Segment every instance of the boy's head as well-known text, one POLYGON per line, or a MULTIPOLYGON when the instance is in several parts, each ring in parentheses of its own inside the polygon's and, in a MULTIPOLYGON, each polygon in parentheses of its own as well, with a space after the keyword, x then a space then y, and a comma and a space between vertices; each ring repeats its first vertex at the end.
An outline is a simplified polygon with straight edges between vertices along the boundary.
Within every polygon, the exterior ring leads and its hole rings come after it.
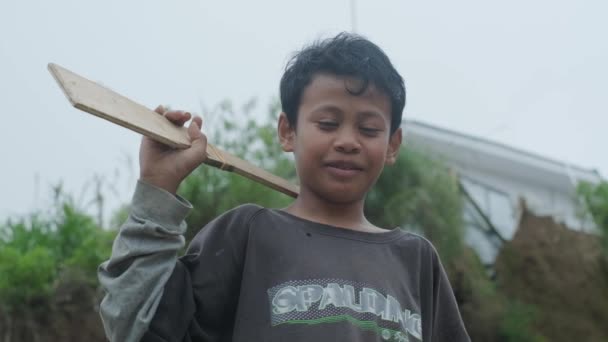
POLYGON ((405 90, 403 81, 386 56, 376 45, 357 35, 342 33, 335 37, 315 43, 299 52, 288 64, 280 86, 283 112, 279 117, 278 132, 283 150, 294 153, 297 171, 300 182, 300 198, 317 198, 334 203, 359 203, 377 179, 385 165, 394 163, 401 143, 401 115, 405 102, 405 90))
POLYGON ((334 37, 316 42, 300 51, 289 61, 280 83, 280 93, 282 109, 291 125, 295 127, 302 95, 314 76, 321 74, 325 74, 356 79, 360 81, 357 86, 347 89, 353 95, 361 95, 372 85, 389 98, 391 109, 391 122, 390 129, 392 134, 400 125, 406 98, 404 82, 386 55, 377 45, 358 35, 349 33, 341 33, 334 37))

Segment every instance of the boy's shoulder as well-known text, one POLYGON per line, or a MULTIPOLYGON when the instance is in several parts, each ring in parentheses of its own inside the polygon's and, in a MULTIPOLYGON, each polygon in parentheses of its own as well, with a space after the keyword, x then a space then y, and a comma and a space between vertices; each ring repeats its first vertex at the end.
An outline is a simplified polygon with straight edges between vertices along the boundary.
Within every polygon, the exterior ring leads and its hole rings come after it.
POLYGON ((243 216, 249 218, 253 217, 260 212, 267 209, 267 208, 257 204, 251 203, 245 203, 228 210, 219 216, 243 216))
POLYGON ((211 226, 219 226, 226 227, 234 225, 245 226, 249 224, 258 214, 267 209, 264 207, 256 204, 249 203, 243 204, 228 210, 218 216, 214 219, 208 223, 206 227, 211 226))
POLYGON ((412 240, 416 241, 417 244, 422 248, 423 248, 428 255, 431 256, 438 261, 439 259, 439 255, 437 250, 433 243, 427 238, 417 233, 412 232, 408 232, 408 234, 412 240))
POLYGON ((415 232, 407 231, 404 230, 406 239, 407 240, 420 246, 423 248, 430 250, 428 252, 437 253, 435 246, 433 245, 431 241, 422 235, 419 234, 415 232))
POLYGON ((395 243, 397 249, 406 256, 406 260, 416 255, 423 264, 430 266, 435 267, 441 263, 438 251, 430 240, 422 235, 414 232, 404 230, 403 237, 395 243))

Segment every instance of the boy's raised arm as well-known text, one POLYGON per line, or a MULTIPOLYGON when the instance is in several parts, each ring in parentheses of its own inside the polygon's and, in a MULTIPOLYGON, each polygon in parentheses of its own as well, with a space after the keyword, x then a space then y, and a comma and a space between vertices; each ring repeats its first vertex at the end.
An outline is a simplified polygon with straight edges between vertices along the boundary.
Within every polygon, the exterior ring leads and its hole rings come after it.
MULTIPOLYGON (((107 337, 113 341, 137 341, 142 337, 154 315, 163 293, 163 289, 176 264, 178 250, 184 246, 183 234, 186 229, 184 219, 191 208, 190 204, 175 195, 179 185, 184 178, 203 162, 206 156, 206 138, 201 132, 202 118, 194 117, 188 129, 188 133, 191 140, 191 147, 184 150, 177 150, 143 136, 140 151, 140 178, 133 199, 131 212, 128 219, 121 228, 114 242, 111 258, 100 266, 98 272, 99 280, 106 293, 101 305, 100 310, 107 337)), ((167 111, 160 105, 155 111, 180 126, 191 118, 190 113, 179 111, 167 111)))

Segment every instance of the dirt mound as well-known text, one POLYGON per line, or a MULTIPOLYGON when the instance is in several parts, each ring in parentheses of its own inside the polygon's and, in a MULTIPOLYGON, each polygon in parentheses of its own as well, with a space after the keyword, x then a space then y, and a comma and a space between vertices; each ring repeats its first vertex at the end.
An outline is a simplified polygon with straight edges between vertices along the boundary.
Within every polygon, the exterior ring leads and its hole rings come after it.
POLYGON ((538 217, 526 212, 522 217, 519 228, 513 239, 504 246, 496 261, 496 279, 499 290, 510 298, 534 306, 536 313, 533 328, 551 341, 608 341, 608 270, 600 255, 600 242, 597 236, 574 231, 553 221, 551 217, 538 217))

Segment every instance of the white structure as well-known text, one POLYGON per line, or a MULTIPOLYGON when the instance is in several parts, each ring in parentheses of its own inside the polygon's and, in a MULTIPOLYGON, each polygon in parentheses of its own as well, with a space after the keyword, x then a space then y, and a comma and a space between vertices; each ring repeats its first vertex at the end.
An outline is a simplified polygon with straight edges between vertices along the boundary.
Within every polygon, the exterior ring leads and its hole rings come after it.
POLYGON ((575 194, 576 186, 579 181, 599 182, 601 178, 597 171, 585 169, 557 161, 487 140, 467 135, 415 121, 406 121, 403 126, 405 134, 405 143, 439 158, 449 167, 459 174, 463 187, 473 200, 468 202, 465 210, 466 232, 466 240, 478 253, 483 262, 488 266, 493 263, 503 240, 511 239, 517 228, 520 212, 520 200, 524 200, 528 209, 537 215, 548 215, 574 229, 590 231, 594 229, 590 222, 585 222, 578 216, 578 207, 575 194), (483 216, 492 223, 488 225, 483 216))

